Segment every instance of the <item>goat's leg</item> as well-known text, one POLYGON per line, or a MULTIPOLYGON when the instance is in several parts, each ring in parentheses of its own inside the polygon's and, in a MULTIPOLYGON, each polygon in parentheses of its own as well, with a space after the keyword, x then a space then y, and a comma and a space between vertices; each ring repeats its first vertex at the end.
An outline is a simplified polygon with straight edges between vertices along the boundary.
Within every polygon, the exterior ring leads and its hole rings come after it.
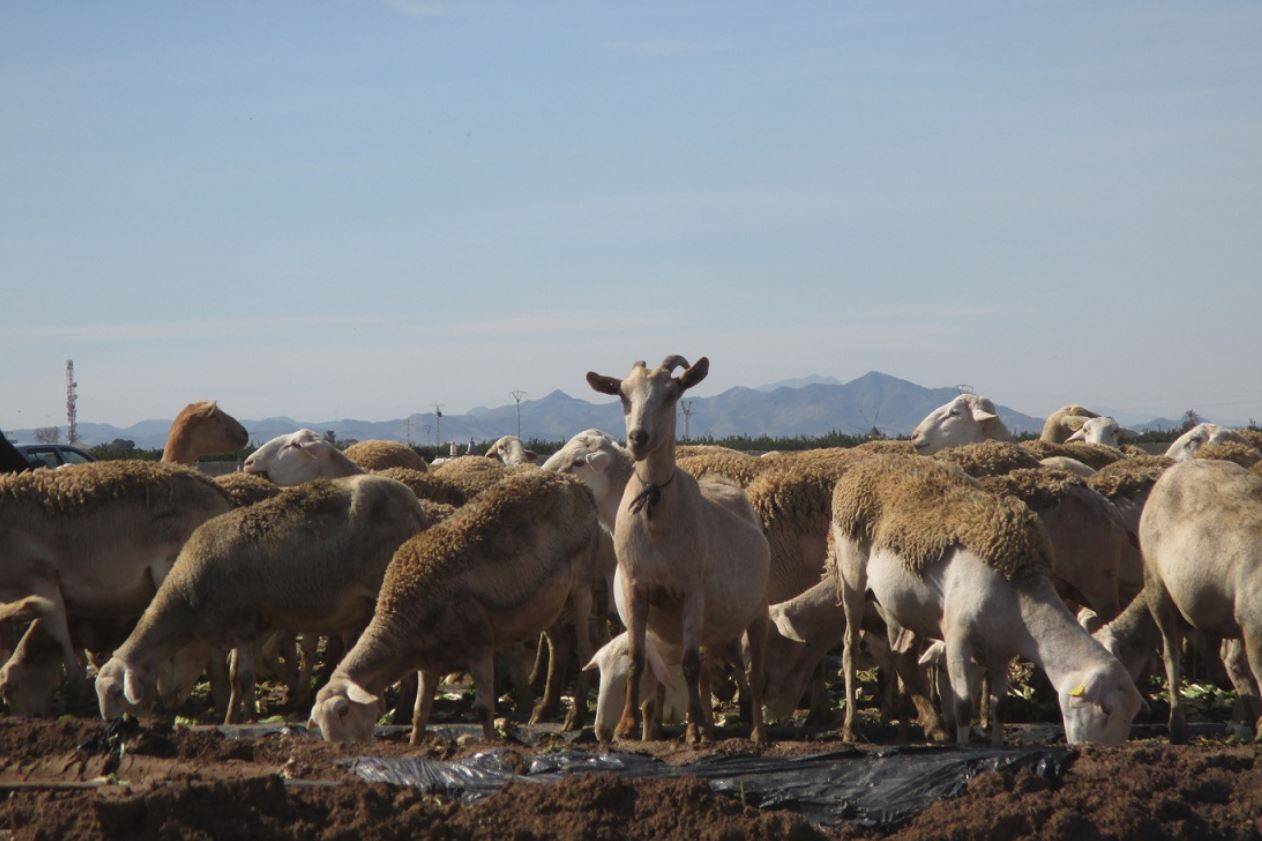
POLYGON ((494 705, 495 701, 494 684, 494 670, 493 651, 488 645, 481 654, 469 663, 469 672, 474 681, 475 695, 473 709, 481 721, 484 739, 491 740, 496 737, 494 726, 494 705))
POLYGON ((640 727, 640 711, 639 706, 640 686, 645 664, 645 646, 646 628, 649 608, 647 597, 642 591, 628 587, 631 591, 627 600, 628 622, 628 647, 630 663, 628 674, 626 696, 623 713, 613 735, 618 739, 629 739, 640 727))
POLYGON ((953 709, 956 728, 956 740, 958 745, 966 745, 970 742, 972 709, 976 695, 977 669, 972 659, 971 650, 957 634, 947 633, 945 642, 946 654, 946 668, 951 685, 951 695, 949 699, 953 709))
POLYGON ((704 621, 705 599, 704 591, 698 588, 685 592, 682 608, 682 643, 683 653, 682 666, 689 697, 686 742, 697 745, 704 739, 713 739, 713 725, 707 726, 702 706, 701 688, 702 666, 700 652, 704 621))
POLYGON ((749 652, 748 678, 751 714, 751 724, 750 739, 757 743, 767 743, 767 737, 763 720, 763 697, 765 682, 765 673, 764 662, 769 616, 764 608, 754 623, 750 625, 746 632, 746 640, 749 652))
POLYGON ((1163 658, 1166 674, 1170 709, 1169 720, 1169 738, 1172 743, 1184 743, 1187 737, 1180 687, 1181 650, 1182 634, 1177 609, 1163 584, 1149 573, 1146 579, 1145 593, 1150 612, 1161 633, 1163 658))
POLYGON ((409 743, 414 746, 418 744, 424 732, 431 711, 434 698, 441 676, 438 672, 430 671, 422 671, 417 673, 418 685, 412 721, 412 728, 409 738, 409 743))
POLYGON ((586 671, 582 667, 589 662, 594 653, 590 632, 591 630, 590 620, 593 607, 593 595, 590 587, 581 585, 575 589, 571 611, 571 621, 575 634, 575 646, 579 665, 574 697, 574 705, 566 717, 563 728, 566 731, 581 730, 587 714, 588 680, 586 671))

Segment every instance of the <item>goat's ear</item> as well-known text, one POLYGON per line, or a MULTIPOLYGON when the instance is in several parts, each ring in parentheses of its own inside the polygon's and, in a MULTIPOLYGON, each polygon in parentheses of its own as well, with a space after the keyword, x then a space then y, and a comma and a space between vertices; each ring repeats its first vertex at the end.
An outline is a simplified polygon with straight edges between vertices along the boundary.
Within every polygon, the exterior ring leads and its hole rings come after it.
POLYGON ((709 362, 707 357, 702 357, 693 365, 682 373, 676 380, 682 392, 696 385, 706 378, 708 372, 709 362))
POLYGON ((598 374, 595 372, 589 371, 586 376, 587 381, 590 387, 594 390, 601 393, 617 396, 621 394, 621 380, 616 378, 598 374))
POLYGON ((974 420, 980 422, 997 419, 998 417, 993 404, 989 399, 983 398, 975 401, 970 401, 971 413, 974 420))

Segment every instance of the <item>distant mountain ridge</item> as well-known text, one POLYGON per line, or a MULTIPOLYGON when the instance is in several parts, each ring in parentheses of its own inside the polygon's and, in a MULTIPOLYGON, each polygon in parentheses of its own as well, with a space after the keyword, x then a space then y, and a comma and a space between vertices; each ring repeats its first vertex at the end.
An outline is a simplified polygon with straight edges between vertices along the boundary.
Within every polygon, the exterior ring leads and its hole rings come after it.
MULTIPOLYGON (((959 394, 955 387, 929 388, 873 370, 846 383, 818 374, 753 388, 735 387, 711 397, 693 397, 689 425, 692 436, 767 435, 773 436, 820 435, 832 431, 860 435, 875 426, 887 435, 908 434, 932 410, 959 394)), ((560 440, 593 426, 620 435, 624 424, 618 401, 594 403, 578 399, 558 389, 541 398, 521 402, 522 437, 560 440)), ((313 421, 277 416, 254 420, 240 419, 257 443, 305 426, 322 432, 331 429, 339 438, 405 440, 407 418, 375 421, 346 418, 334 421, 313 421)), ((444 415, 441 419, 442 441, 488 440, 516 432, 516 405, 508 404, 492 408, 479 407, 461 415, 444 415)), ((163 446, 171 420, 145 420, 127 427, 88 422, 79 423, 80 439, 89 446, 120 438, 133 440, 139 448, 154 448, 163 446)), ((1042 420, 1002 405, 996 407, 1003 422, 1014 432, 1041 430, 1042 420)), ((419 444, 435 441, 435 415, 431 412, 411 414, 411 439, 419 444)), ((33 441, 34 429, 5 431, 14 441, 33 441)), ((684 418, 680 412, 679 435, 684 433, 684 418)))

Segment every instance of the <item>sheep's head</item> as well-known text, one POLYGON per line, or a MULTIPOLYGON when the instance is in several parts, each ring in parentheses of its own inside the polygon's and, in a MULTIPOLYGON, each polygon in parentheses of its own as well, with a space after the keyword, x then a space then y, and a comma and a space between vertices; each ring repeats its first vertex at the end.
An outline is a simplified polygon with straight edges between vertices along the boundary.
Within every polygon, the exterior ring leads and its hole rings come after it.
POLYGON ((126 663, 115 655, 98 672, 95 685, 102 718, 107 721, 115 720, 128 712, 135 712, 148 704, 152 700, 156 686, 156 677, 150 671, 135 664, 126 663))
POLYGON ((244 472, 264 475, 278 485, 295 485, 318 478, 337 478, 363 471, 341 456, 334 446, 311 429, 302 429, 290 434, 279 436, 268 441, 246 459, 243 468, 244 472))
POLYGON ((613 493, 620 500, 631 461, 629 453, 611 435, 596 429, 589 429, 574 436, 542 465, 543 469, 568 474, 582 481, 599 501, 613 493))
POLYGON ((375 724, 382 712, 383 704, 380 698, 369 692, 352 680, 344 676, 335 675, 318 693, 309 718, 308 727, 318 727, 324 740, 332 742, 364 741, 371 740, 375 724))
POLYGON ((1213 423, 1201 423, 1189 430, 1174 441, 1164 455, 1177 461, 1184 461, 1192 458, 1200 447, 1210 443, 1233 442, 1246 444, 1250 443, 1245 438, 1229 428, 1213 423))
POLYGON ((0 670, 0 696, 4 701, 10 714, 29 717, 51 715, 53 711, 53 696, 63 678, 63 667, 59 649, 55 647, 46 652, 37 652, 28 657, 12 656, 0 670))
POLYGON ((650 370, 643 361, 637 362, 627 377, 622 380, 589 372, 586 380, 595 391, 620 397, 624 411, 627 433, 627 445, 635 461, 641 461, 675 435, 677 401, 683 393, 703 380, 708 372, 708 359, 703 357, 691 366, 681 355, 668 356, 658 367, 650 370), (677 366, 685 369, 679 377, 671 376, 677 366))
POLYGON ((1115 661, 1110 665, 1071 679, 1066 687, 1058 691, 1067 742, 1071 744, 1092 743, 1107 745, 1116 745, 1125 742, 1128 737, 1132 720, 1145 703, 1134 683, 1120 663, 1115 661))
POLYGON ((1064 419, 1066 425, 1076 430, 1065 440, 1069 442, 1078 441, 1108 445, 1118 447, 1122 437, 1136 437, 1137 433, 1130 430, 1121 428, 1113 418, 1107 417, 1093 417, 1071 416, 1064 419))
MULTIPOLYGON (((584 671, 598 669, 600 673, 597 705, 594 729, 597 739, 602 742, 609 742, 624 710, 630 662, 628 633, 623 632, 599 649, 585 666, 584 671)), ((664 684, 669 691, 679 692, 683 689, 682 676, 667 666, 653 637, 646 634, 645 660, 649 668, 641 682, 639 704, 649 699, 659 683, 664 684)))
POLYGON ((536 462, 538 458, 538 454, 526 448, 520 438, 516 436, 508 435, 500 438, 484 453, 487 457, 498 461, 507 466, 517 465, 536 462))
POLYGON ((966 445, 986 440, 1011 440, 1011 435, 999 419, 993 402, 987 398, 972 394, 961 394, 946 404, 932 411, 914 430, 912 440, 918 454, 928 455, 947 448, 966 445))

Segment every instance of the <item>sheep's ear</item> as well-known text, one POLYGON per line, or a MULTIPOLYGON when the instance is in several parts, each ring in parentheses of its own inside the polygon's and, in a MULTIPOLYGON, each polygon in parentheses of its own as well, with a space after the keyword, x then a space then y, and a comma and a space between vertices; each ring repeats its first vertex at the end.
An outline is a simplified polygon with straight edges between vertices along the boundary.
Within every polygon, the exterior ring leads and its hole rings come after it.
POLYGON ((537 462, 538 458, 539 458, 538 454, 534 451, 528 449, 523 452, 525 457, 528 462, 537 462))
POLYGON ((1066 442, 1085 441, 1085 428, 1080 428, 1066 439, 1066 442))
POLYGON ((702 357, 694 364, 683 372, 676 380, 681 391, 685 391, 703 381, 708 373, 709 362, 707 357, 702 357))
POLYGON ((365 689, 353 681, 348 681, 346 687, 346 697, 354 703, 367 705, 376 703, 379 700, 377 696, 370 693, 365 689))
POLYGON ((945 644, 941 641, 936 641, 930 645, 920 657, 918 661, 919 665, 924 666, 932 665, 941 660, 945 655, 945 644))
POLYGON ((1127 428, 1123 428, 1119 427, 1117 433, 1119 438, 1127 438, 1131 439, 1138 438, 1141 433, 1127 428))
POLYGON ((645 653, 645 659, 651 671, 658 681, 669 689, 676 690, 681 688, 677 675, 666 664, 656 646, 649 641, 646 636, 645 653))
POLYGON ((1062 422, 1065 427, 1071 430, 1078 431, 1082 429, 1088 418, 1084 416, 1074 415, 1063 417, 1062 422))
POLYGON ((997 419, 998 417, 993 404, 989 399, 983 398, 970 402, 971 413, 974 420, 980 422, 997 419))
POLYGON ((777 610, 773 609, 770 613, 770 617, 777 630, 785 637, 799 643, 806 643, 807 641, 803 635, 796 629, 790 619, 783 610, 777 610))
POLYGON ((586 376, 587 381, 590 387, 594 390, 601 393, 618 396, 621 392, 621 380, 616 378, 598 374, 590 370, 586 376))
POLYGON ((137 705, 141 703, 144 694, 139 682, 139 675, 135 669, 124 666, 124 696, 127 702, 132 705, 137 705))
POLYGON ((612 458, 607 452, 594 452, 586 455, 585 460, 587 464, 595 470, 602 473, 606 471, 610 465, 612 458))

